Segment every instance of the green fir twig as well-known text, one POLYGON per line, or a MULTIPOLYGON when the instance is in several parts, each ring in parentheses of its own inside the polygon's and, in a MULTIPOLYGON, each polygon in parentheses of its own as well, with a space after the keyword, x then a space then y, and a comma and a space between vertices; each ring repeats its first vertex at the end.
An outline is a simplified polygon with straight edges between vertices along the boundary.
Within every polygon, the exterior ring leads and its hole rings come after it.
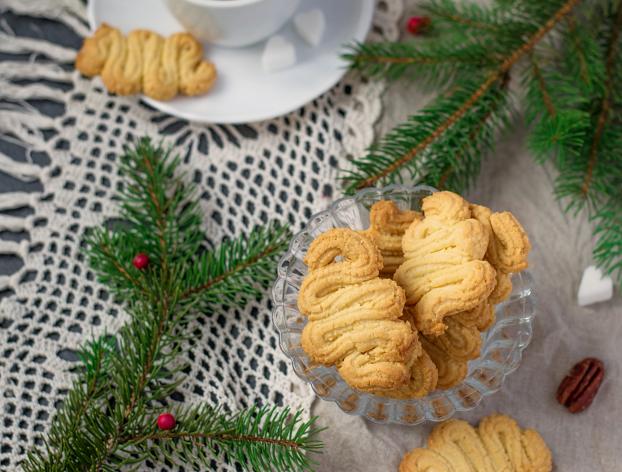
POLYGON ((104 337, 86 345, 81 356, 81 368, 74 385, 56 416, 43 447, 32 451, 22 465, 25 472, 56 471, 116 471, 148 460, 181 460, 209 467, 213 458, 221 454, 251 470, 259 471, 270 470, 285 471, 311 469, 312 461, 308 454, 322 449, 314 419, 303 421, 300 412, 293 413, 287 408, 252 408, 232 415, 216 405, 203 404, 175 409, 178 425, 171 431, 158 431, 156 421, 166 400, 182 382, 184 366, 179 360, 190 338, 188 323, 207 309, 214 309, 223 302, 242 304, 261 295, 271 281, 277 259, 289 236, 287 229, 276 224, 252 230, 247 236, 225 241, 214 250, 204 250, 200 213, 193 190, 178 171, 179 159, 144 138, 121 158, 121 169, 127 180, 120 197, 122 223, 113 228, 93 231, 88 238, 90 261, 100 277, 126 306, 131 320, 112 337, 104 337), (131 265, 132 257, 139 252, 148 253, 150 260, 148 267, 140 271, 131 265))
MULTIPOLYGON (((422 152, 452 129, 461 125, 464 118, 469 118, 471 110, 487 97, 488 91, 496 85, 524 55, 532 51, 545 36, 575 7, 579 0, 567 0, 534 32, 523 40, 519 46, 508 52, 506 56, 493 70, 485 75, 477 86, 461 84, 459 88, 470 91, 459 99, 441 96, 430 106, 425 108, 420 112, 420 116, 430 118, 437 117, 434 126, 430 126, 422 132, 412 126, 406 125, 397 129, 393 135, 378 146, 372 147, 371 152, 362 158, 354 160, 352 164, 355 170, 344 178, 347 184, 346 191, 350 192, 367 187, 394 181, 399 179, 404 168, 420 178, 425 178, 425 164, 418 163, 418 159, 422 152), (400 146, 394 147, 392 144, 401 138, 400 146), (383 156, 382 160, 377 159, 375 152, 383 156)), ((415 119, 413 124, 422 125, 422 119, 415 119)))

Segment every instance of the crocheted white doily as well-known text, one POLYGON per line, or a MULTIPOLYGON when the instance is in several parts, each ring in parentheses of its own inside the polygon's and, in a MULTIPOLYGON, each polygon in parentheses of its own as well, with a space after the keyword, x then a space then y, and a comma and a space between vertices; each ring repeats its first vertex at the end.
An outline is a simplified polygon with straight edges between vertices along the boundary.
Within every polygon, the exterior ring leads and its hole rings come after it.
MULTIPOLYGON (((0 244, 0 254, 16 254, 23 262, 22 268, 0 280, 0 360, 0 470, 15 470, 31 446, 39 442, 72 381, 70 369, 73 350, 88 338, 116 330, 128 319, 120 306, 114 305, 86 263, 82 243, 84 230, 116 215, 117 207, 111 199, 120 183, 115 161, 124 144, 145 134, 173 145, 184 158, 183 168, 199 187, 207 237, 214 243, 272 219, 289 222, 295 230, 339 194, 335 171, 351 155, 359 154, 372 141, 373 125, 380 113, 383 85, 350 74, 332 90, 296 112, 274 120, 241 126, 202 125, 188 122, 157 112, 135 98, 108 96, 100 81, 83 79, 73 69, 75 49, 54 42, 36 31, 13 31, 9 17, 28 16, 34 28, 52 21, 75 37, 88 34, 83 3, 79 0, 2 0, 0 10, 0 139, 24 149, 25 161, 18 161, 0 153, 0 170, 24 182, 39 181, 42 191, 33 193, 0 191, 0 244), (19 242, 1 239, 2 232, 29 234, 19 242), (15 208, 30 207, 28 216, 16 216, 15 208)), ((204 400, 226 405, 233 410, 255 403, 283 404, 309 412, 313 392, 296 377, 277 345, 267 299, 227 313, 206 313, 194 328, 199 333, 186 356, 192 367, 174 399, 189 402, 204 400)), ((398 37, 397 23, 402 7, 401 0, 378 2, 371 38, 393 40, 398 37)), ((229 470, 228 466, 214 464, 213 470, 229 470)))

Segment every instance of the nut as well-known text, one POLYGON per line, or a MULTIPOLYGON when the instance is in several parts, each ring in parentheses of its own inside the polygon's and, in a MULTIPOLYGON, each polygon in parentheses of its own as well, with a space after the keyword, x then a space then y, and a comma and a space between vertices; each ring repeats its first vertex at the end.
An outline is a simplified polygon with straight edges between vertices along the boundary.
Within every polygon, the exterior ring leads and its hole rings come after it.
POLYGON ((602 361, 595 358, 586 358, 574 366, 570 372, 564 379, 558 388, 556 398, 559 403, 564 406, 572 413, 577 413, 586 409, 592 402, 602 382, 605 371, 602 361))

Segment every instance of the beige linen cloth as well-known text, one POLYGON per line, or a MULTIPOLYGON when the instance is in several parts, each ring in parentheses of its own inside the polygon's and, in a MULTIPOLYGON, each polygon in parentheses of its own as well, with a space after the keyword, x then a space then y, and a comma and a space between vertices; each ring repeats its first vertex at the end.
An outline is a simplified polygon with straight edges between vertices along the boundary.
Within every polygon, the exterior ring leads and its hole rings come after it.
MULTIPOLYGON (((616 292, 612 301, 585 307, 578 306, 576 296, 583 270, 592 263, 591 252, 593 244, 587 215, 564 215, 552 192, 555 171, 535 164, 525 145, 526 131, 519 122, 512 132, 501 141, 494 153, 485 160, 480 177, 468 198, 497 210, 510 210, 517 216, 528 232, 533 246, 529 261, 536 284, 538 301, 533 340, 526 350, 520 368, 507 378, 502 390, 484 399, 475 410, 455 416, 474 423, 494 411, 514 416, 521 426, 538 429, 552 450, 556 472, 622 472, 622 382, 620 368, 622 361, 622 296, 616 292), (555 392, 561 380, 575 363, 589 355, 604 360, 606 370, 605 379, 592 406, 583 413, 572 415, 555 402, 555 392)), ((403 455, 410 449, 423 445, 433 424, 412 427, 376 425, 344 413, 334 404, 315 399, 312 412, 320 417, 320 424, 330 428, 321 435, 326 444, 324 454, 319 457, 317 472, 373 472, 396 471, 403 455)), ((397 84, 387 93, 380 131, 386 130, 412 112, 425 100, 413 85, 397 84)))

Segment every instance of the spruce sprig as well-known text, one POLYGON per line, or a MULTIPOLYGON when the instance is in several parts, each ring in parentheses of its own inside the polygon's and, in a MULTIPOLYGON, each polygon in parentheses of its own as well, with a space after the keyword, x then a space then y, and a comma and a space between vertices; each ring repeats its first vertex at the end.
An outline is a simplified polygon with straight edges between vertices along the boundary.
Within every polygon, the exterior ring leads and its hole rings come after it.
POLYGON ((264 228, 258 228, 247 236, 232 240, 222 241, 219 247, 212 251, 207 251, 199 256, 195 262, 195 270, 190 274, 182 298, 193 300, 197 299, 202 305, 208 305, 215 303, 238 303, 260 296, 263 292, 263 288, 269 285, 274 277, 274 267, 279 255, 283 252, 288 243, 289 232, 287 228, 277 223, 273 223, 264 228))
MULTIPOLYGON (((455 128, 461 126, 469 127, 463 123, 470 118, 470 110, 479 105, 481 100, 486 98, 489 91, 499 83, 519 60, 532 51, 545 36, 569 13, 580 0, 567 0, 549 17, 544 19, 539 28, 527 35, 520 37, 519 43, 502 57, 490 71, 476 73, 479 78, 476 87, 470 89, 466 83, 453 84, 459 88, 471 91, 449 107, 450 113, 444 105, 446 98, 442 96, 438 98, 430 105, 422 110, 420 114, 434 120, 434 124, 421 133, 411 125, 398 126, 392 138, 407 137, 406 134, 410 132, 419 134, 416 139, 411 139, 408 148, 393 147, 393 140, 385 140, 378 146, 373 146, 370 153, 362 158, 353 160, 354 173, 346 175, 347 190, 351 191, 386 182, 398 181, 404 168, 412 170, 412 174, 429 183, 429 177, 423 164, 422 153, 430 146, 442 139, 455 128), (379 166, 370 167, 366 164, 374 160, 374 154, 380 148, 385 152, 385 157, 379 166)), ((415 126, 422 125, 421 120, 414 120, 415 126)), ((358 67, 354 59, 353 66, 358 67)), ((443 159, 444 155, 436 158, 443 159)))
POLYGON ((154 428, 155 418, 146 418, 146 425, 141 431, 123 438, 124 442, 143 452, 153 460, 172 459, 176 456, 188 461, 198 458, 206 466, 214 455, 224 454, 243 464, 248 464, 255 470, 291 470, 293 465, 299 468, 305 468, 307 464, 305 452, 318 452, 323 445, 310 434, 309 424, 301 424, 301 412, 293 413, 287 408, 253 408, 238 414, 228 414, 205 404, 194 407, 181 407, 175 410, 175 415, 184 428, 171 431, 160 431, 154 428))
POLYGON ((481 150, 490 146, 497 129, 504 126, 508 118, 507 97, 507 75, 499 78, 484 91, 478 92, 480 84, 475 80, 456 88, 451 94, 439 97, 430 105, 391 132, 376 144, 370 147, 368 155, 354 162, 354 169, 343 175, 348 186, 345 192, 352 192, 363 187, 400 181, 406 178, 417 179, 424 175, 423 180, 439 187, 464 189, 478 172, 481 158, 481 150), (478 97, 477 103, 465 109, 464 105, 476 92, 478 97), (456 123, 452 122, 459 113, 460 118, 456 123), (443 133, 443 139, 437 139, 443 133))
POLYGON ((619 223, 622 212, 622 157, 619 151, 622 144, 622 38, 622 3, 617 0, 597 0, 589 3, 578 0, 498 0, 487 6, 476 5, 463 1, 429 0, 422 7, 431 17, 434 33, 427 39, 400 43, 356 44, 345 55, 352 68, 370 76, 392 78, 409 77, 440 92, 433 101, 370 147, 364 156, 354 159, 344 173, 346 192, 408 179, 461 192, 466 191, 478 173, 481 159, 507 127, 512 103, 520 103, 530 130, 528 145, 537 162, 551 161, 560 171, 555 183, 555 196, 563 201, 566 212, 588 208, 596 238, 594 260, 609 273, 617 276, 622 288, 622 231, 619 223), (518 78, 522 87, 516 92, 503 85, 518 78))
POLYGON ((288 238, 288 230, 276 224, 254 229, 246 236, 224 242, 215 250, 205 250, 199 209, 192 189, 178 171, 178 159, 162 148, 143 138, 119 160, 127 184, 119 196, 122 220, 113 227, 95 230, 88 237, 90 261, 100 278, 125 305, 131 319, 113 336, 105 336, 87 344, 81 352, 78 377, 54 420, 43 447, 32 451, 22 466, 25 471, 116 471, 139 464, 148 459, 180 459, 209 467, 214 455, 222 454, 251 470, 262 471, 270 469, 280 471, 311 469, 312 462, 307 453, 321 450, 314 418, 303 422, 300 411, 294 414, 287 408, 252 408, 234 415, 208 403, 176 408, 178 426, 170 431, 157 430, 156 420, 167 400, 182 381, 185 366, 179 359, 189 339, 188 323, 207 309, 213 309, 221 302, 243 303, 261 294, 271 280, 277 258, 288 238), (141 271, 130 264, 137 252, 146 252, 150 258, 149 266, 141 271))

